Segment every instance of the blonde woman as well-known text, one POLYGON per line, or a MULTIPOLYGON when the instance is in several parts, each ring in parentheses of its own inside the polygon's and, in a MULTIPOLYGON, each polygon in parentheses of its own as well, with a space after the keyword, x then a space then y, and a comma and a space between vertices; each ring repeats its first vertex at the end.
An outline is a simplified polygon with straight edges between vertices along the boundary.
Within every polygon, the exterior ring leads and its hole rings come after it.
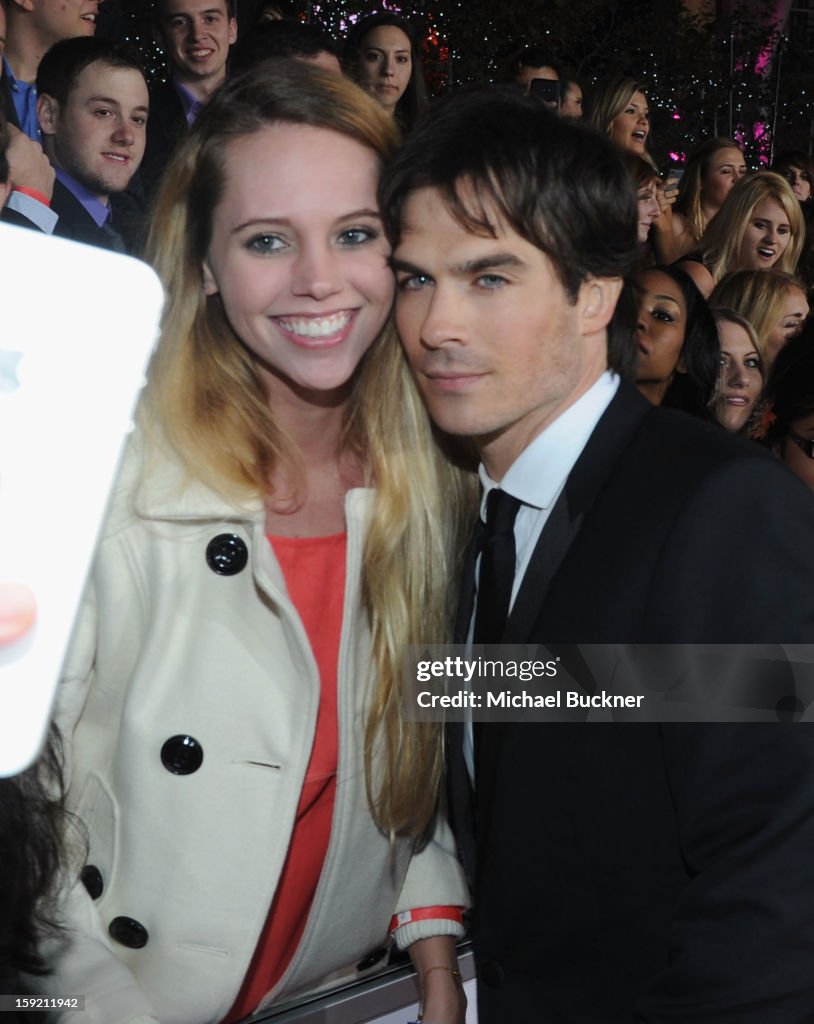
POLYGON ((731 309, 746 319, 754 329, 762 362, 767 372, 783 345, 801 332, 809 312, 809 307, 804 283, 794 275, 777 270, 743 270, 727 275, 716 286, 710 298, 710 304, 731 309))
POLYGON ((673 211, 673 229, 676 235, 679 255, 683 255, 697 246, 709 223, 722 207, 734 185, 748 172, 742 152, 734 141, 725 137, 714 137, 703 142, 690 155, 680 182, 677 199, 673 211))
POLYGON ((650 116, 648 100, 642 86, 633 79, 619 78, 600 84, 594 94, 591 106, 590 122, 601 131, 608 135, 618 148, 627 154, 634 154, 652 165, 656 182, 660 215, 653 220, 648 237, 656 264, 669 264, 679 256, 672 224, 672 207, 676 200, 677 185, 672 178, 662 181, 647 147, 650 130, 650 116))
POLYGON ((753 420, 765 381, 765 368, 760 353, 760 347, 754 329, 749 321, 732 309, 724 307, 712 307, 712 313, 717 324, 720 343, 720 366, 718 386, 715 393, 714 412, 716 421, 730 432, 748 434, 750 424, 753 420))
POLYGON ((400 679, 403 644, 444 639, 449 621, 459 513, 465 504, 466 482, 439 452, 390 324, 393 283, 376 197, 380 167, 396 147, 396 126, 374 99, 347 80, 300 63, 278 62, 231 81, 205 109, 173 158, 159 196, 148 251, 169 292, 162 333, 140 414, 140 433, 122 473, 68 666, 58 717, 69 752, 70 803, 90 835, 84 891, 71 893, 77 939, 56 966, 53 989, 84 992, 97 1021, 197 1024, 229 1023, 350 969, 394 933, 416 962, 426 1016, 440 1024, 461 1024, 465 1007, 453 951, 467 894, 446 827, 436 813, 442 753, 439 726, 403 722, 400 679))
POLYGON ((742 179, 734 186, 719 213, 710 223, 696 251, 677 264, 690 275, 704 296, 708 298, 714 287, 726 274, 739 270, 764 270, 775 268, 790 273, 795 272, 805 239, 805 227, 800 207, 788 183, 779 175, 769 171, 756 173, 742 179))

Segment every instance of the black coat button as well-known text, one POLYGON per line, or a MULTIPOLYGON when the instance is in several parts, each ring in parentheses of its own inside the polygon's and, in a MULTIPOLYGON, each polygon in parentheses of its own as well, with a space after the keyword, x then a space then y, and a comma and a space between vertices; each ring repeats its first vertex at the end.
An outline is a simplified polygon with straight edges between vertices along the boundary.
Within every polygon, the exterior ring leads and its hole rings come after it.
POLYGON ((504 980, 504 971, 502 965, 496 961, 488 961, 481 965, 480 974, 480 978, 481 982, 493 988, 500 988, 504 980))
POLYGON ((149 937, 147 930, 140 922, 125 916, 120 916, 112 919, 108 930, 111 937, 116 941, 129 948, 138 949, 142 948, 147 944, 149 937))
POLYGON ((195 738, 187 735, 177 735, 168 739, 161 748, 161 760, 165 768, 170 772, 177 775, 190 775, 199 769, 202 763, 204 754, 202 746, 195 738))
POLYGON ((99 869, 95 865, 89 864, 83 868, 80 878, 83 884, 92 899, 96 900, 101 896, 104 888, 103 878, 99 869))
POLYGON ((234 534, 219 534, 208 543, 206 550, 206 559, 209 566, 216 574, 227 576, 236 575, 246 567, 248 560, 248 549, 243 539, 234 534))

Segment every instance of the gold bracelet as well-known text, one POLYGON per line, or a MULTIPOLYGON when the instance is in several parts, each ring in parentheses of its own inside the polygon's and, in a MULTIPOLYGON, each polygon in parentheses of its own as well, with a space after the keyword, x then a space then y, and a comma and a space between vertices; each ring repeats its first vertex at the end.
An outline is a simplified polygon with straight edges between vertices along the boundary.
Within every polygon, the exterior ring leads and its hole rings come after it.
POLYGON ((447 971, 451 974, 455 982, 460 986, 462 985, 462 977, 460 971, 456 968, 450 967, 443 965, 435 965, 425 970, 421 976, 422 985, 428 974, 438 969, 447 971))

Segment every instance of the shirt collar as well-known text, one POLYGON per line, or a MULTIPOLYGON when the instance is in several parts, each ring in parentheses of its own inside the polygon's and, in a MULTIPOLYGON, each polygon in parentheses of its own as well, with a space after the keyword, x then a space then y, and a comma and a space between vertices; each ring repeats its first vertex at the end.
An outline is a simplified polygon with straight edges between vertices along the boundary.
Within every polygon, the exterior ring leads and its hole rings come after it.
POLYGON ((104 226, 111 213, 109 205, 103 202, 93 193, 61 168, 55 168, 55 176, 60 182, 80 203, 100 228, 104 226))
POLYGON ((5 57, 2 57, 2 63, 3 75, 7 80, 11 89, 15 90, 17 82, 12 70, 5 57))
POLYGON ((542 431, 523 451, 509 468, 501 481, 493 481, 482 462, 479 467, 479 475, 483 488, 481 515, 485 522, 486 501, 491 490, 499 486, 524 504, 539 509, 546 509, 552 506, 601 417, 618 389, 619 379, 611 370, 603 373, 588 390, 542 431))
POLYGON ((180 99, 184 112, 187 123, 190 127, 193 124, 204 104, 184 85, 173 77, 173 85, 180 99))

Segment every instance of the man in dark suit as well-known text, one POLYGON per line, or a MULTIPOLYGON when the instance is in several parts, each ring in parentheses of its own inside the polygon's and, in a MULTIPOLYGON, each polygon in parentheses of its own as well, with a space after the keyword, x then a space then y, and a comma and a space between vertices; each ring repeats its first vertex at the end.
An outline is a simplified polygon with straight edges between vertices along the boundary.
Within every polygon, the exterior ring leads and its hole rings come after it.
MULTIPOLYGON (((763 449, 680 414, 653 407, 616 373, 626 354, 609 329, 623 281, 636 264, 636 198, 612 144, 593 130, 554 117, 535 101, 493 90, 450 98, 411 135, 384 180, 382 198, 398 281, 397 325, 432 418, 444 432, 475 439, 485 499, 462 588, 457 641, 536 644, 808 643, 814 640, 814 501, 763 449)), ((814 1016, 814 735, 801 724, 542 724, 515 720, 448 729, 451 815, 474 887, 473 937, 479 978, 478 1005, 481 1024, 681 1022, 685 1024, 797 1024, 814 1016)))
POLYGON ((50 208, 59 216, 55 234, 124 253, 125 245, 111 220, 110 196, 124 192, 140 164, 144 150, 148 112, 148 91, 139 63, 126 47, 92 37, 67 39, 55 44, 42 59, 37 73, 38 109, 45 150, 54 165, 56 176, 50 208))
POLYGON ((230 48, 237 38, 237 25, 234 0, 154 0, 155 35, 165 53, 169 66, 168 81, 156 83, 150 90, 151 113, 144 162, 141 173, 148 198, 156 192, 173 149, 209 98, 225 81, 230 48))

